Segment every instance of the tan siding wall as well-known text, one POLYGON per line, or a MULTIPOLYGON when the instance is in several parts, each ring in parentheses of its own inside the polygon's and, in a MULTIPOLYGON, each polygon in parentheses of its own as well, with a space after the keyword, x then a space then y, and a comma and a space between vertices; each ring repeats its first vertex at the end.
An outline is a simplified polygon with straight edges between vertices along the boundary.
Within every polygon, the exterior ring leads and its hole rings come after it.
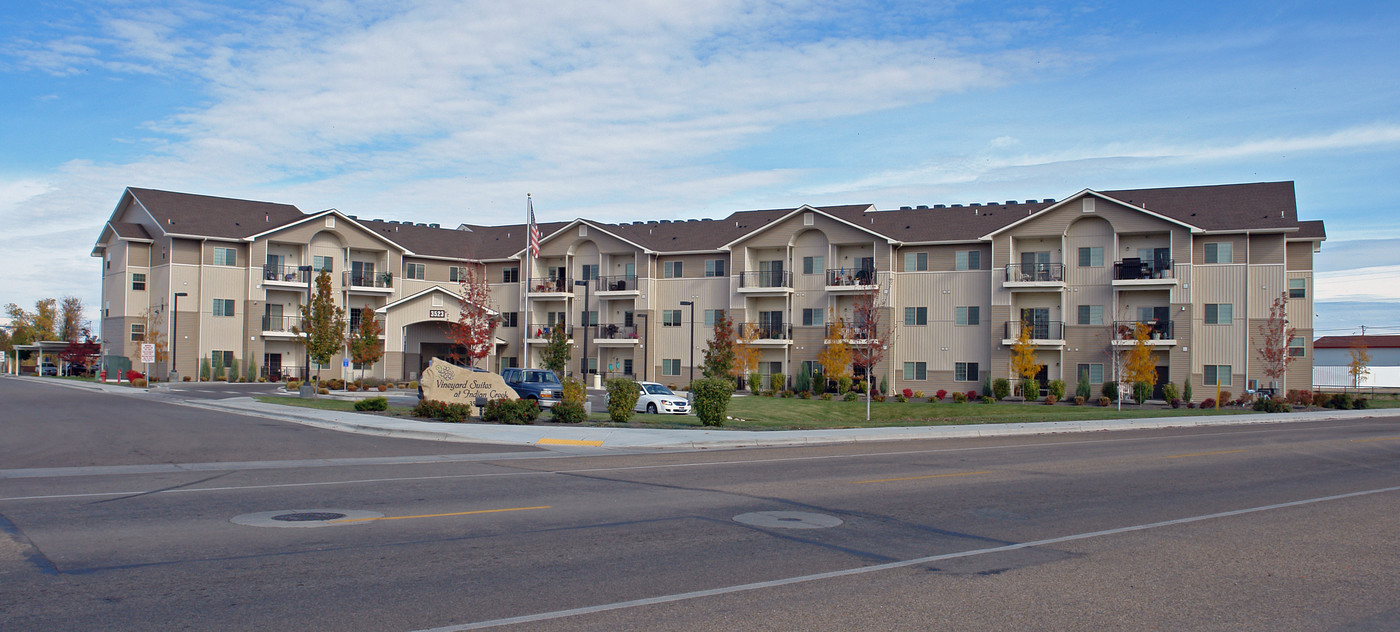
POLYGON ((1313 268, 1313 242, 1289 242, 1286 246, 1287 267, 1289 271, 1298 270, 1300 271, 1305 270, 1311 271, 1313 268))
POLYGON ((1283 264, 1285 253, 1285 240, 1283 234, 1265 234, 1263 235, 1250 235, 1249 240, 1249 263, 1254 264, 1283 264))
POLYGON ((1245 289, 1249 297, 1248 313, 1250 317, 1266 317, 1274 301, 1287 291, 1286 274, 1282 263, 1275 265, 1249 265, 1249 282, 1245 289))
POLYGON ((201 264, 201 242, 193 240, 183 239, 172 239, 171 248, 171 259, 174 263, 181 264, 201 264))
POLYGON ((1248 242, 1246 236, 1242 234, 1233 234, 1229 235, 1196 235, 1193 241, 1192 257, 1193 263, 1202 264, 1205 260, 1204 249, 1205 243, 1222 243, 1227 242, 1232 244, 1232 255, 1234 263, 1246 263, 1248 242))
POLYGON ((1309 270, 1304 272, 1290 272, 1286 275, 1289 279, 1300 278, 1305 280, 1305 297, 1300 299, 1291 297, 1287 304, 1287 314, 1290 325, 1296 327, 1300 330, 1307 329, 1311 330, 1314 326, 1314 304, 1315 278, 1309 270))

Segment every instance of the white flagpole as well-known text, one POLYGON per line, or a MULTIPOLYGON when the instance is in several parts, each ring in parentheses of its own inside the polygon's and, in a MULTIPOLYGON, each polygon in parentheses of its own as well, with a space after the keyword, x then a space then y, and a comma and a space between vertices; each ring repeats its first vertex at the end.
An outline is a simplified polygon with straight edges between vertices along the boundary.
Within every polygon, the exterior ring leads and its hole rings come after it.
POLYGON ((523 293, 523 306, 525 326, 522 331, 521 348, 524 356, 521 360, 521 368, 532 368, 531 355, 528 345, 529 336, 531 332, 531 311, 529 305, 529 287, 531 275, 531 220, 533 215, 531 195, 527 192, 527 220, 525 234, 526 246, 522 255, 525 264, 523 268, 524 275, 519 280, 523 293))

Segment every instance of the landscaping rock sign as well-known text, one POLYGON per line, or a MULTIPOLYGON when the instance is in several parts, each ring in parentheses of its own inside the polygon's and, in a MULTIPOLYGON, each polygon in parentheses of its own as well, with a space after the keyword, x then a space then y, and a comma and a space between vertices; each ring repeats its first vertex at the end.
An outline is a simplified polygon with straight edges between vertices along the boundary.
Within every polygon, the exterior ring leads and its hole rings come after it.
POLYGON ((473 371, 456 366, 435 357, 423 372, 420 382, 425 400, 433 400, 451 403, 467 404, 473 407, 473 414, 479 416, 481 411, 475 406, 478 396, 487 400, 501 398, 512 399, 516 397, 514 391, 507 386, 502 376, 494 373, 473 371))

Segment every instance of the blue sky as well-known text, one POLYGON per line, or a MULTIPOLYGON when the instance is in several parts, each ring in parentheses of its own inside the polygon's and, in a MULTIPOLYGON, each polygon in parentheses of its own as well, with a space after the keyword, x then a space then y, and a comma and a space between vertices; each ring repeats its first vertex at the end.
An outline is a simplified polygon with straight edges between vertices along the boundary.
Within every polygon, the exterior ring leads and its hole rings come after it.
POLYGON ((1329 238, 1318 261, 1318 333, 1400 330, 1400 95, 1400 9, 1394 2, 783 2, 699 0, 684 2, 497 2, 368 0, 215 2, 73 1, 14 2, 0 13, 0 215, 6 226, 0 245, 17 264, 0 293, 0 304, 72 293, 97 307, 98 265, 86 255, 125 185, 291 203, 309 212, 334 207, 351 214, 451 224, 520 222, 527 191, 542 221, 587 217, 605 221, 719 216, 735 210, 815 204, 872 203, 882 207, 1068 196, 1078 190, 1295 180, 1301 218, 1326 220, 1329 238))

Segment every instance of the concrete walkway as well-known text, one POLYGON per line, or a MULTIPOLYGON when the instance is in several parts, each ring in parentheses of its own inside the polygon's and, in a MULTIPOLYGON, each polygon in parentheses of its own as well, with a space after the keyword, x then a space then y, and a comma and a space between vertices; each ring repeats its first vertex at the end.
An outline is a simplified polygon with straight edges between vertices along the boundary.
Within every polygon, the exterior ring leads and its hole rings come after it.
MULTIPOLYGON (((175 401, 181 405, 292 422, 322 428, 366 434, 417 439, 535 446, 566 451, 590 451, 598 449, 708 449, 816 445, 884 441, 1011 436, 1104 431, 1251 425, 1400 416, 1400 410, 1382 409, 1342 411, 1338 410, 1274 414, 1229 415, 971 425, 776 431, 751 431, 716 429, 605 428, 564 425, 537 425, 519 426, 483 423, 448 423, 287 406, 260 402, 248 396, 218 400, 175 401)), ((160 386, 149 390, 113 385, 29 377, 10 378, 136 396, 147 396, 160 393, 160 386)))

